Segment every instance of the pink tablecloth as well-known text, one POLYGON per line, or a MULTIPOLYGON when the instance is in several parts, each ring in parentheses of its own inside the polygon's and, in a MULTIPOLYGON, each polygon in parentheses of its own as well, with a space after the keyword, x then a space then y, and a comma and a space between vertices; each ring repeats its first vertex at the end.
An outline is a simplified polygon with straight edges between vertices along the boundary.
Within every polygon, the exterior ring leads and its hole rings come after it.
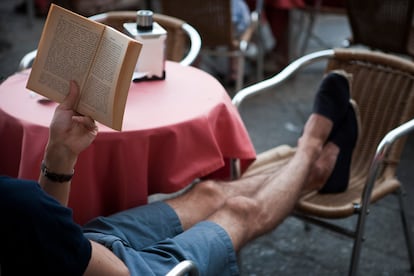
MULTIPOLYGON (((232 158, 240 158, 245 166, 254 160, 255 152, 250 139, 238 113, 223 87, 213 77, 202 71, 192 67, 184 67, 176 63, 167 62, 166 73, 168 78, 164 81, 132 83, 126 107, 122 132, 117 132, 99 124, 100 133, 91 146, 81 154, 75 169, 69 206, 73 208, 75 220, 81 224, 98 215, 107 215, 120 210, 147 203, 147 195, 155 193, 167 193, 174 192, 184 187, 196 178, 210 176, 229 177, 228 161, 232 158)), ((24 88, 30 71, 25 71, 8 78, 0 87, 0 133, 1 137, 0 150, 0 173, 27 179, 38 179, 39 167, 48 135, 48 128, 56 103, 38 103, 39 96, 24 88)))

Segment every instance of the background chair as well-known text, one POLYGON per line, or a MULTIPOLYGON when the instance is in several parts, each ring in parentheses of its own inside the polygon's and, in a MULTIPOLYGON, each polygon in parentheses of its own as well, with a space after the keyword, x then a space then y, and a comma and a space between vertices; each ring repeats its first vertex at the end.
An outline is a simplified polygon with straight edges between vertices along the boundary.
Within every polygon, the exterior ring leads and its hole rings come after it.
MULTIPOLYGON (((366 218, 370 204, 377 202, 386 196, 394 193, 399 194, 401 214, 411 267, 414 272, 414 255, 413 242, 407 222, 407 218, 404 207, 403 192, 403 186, 396 176, 396 172, 406 139, 406 135, 414 130, 414 73, 414 63, 391 55, 371 51, 340 49, 316 52, 305 56, 293 62, 278 74, 271 78, 248 87, 238 92, 233 98, 233 102, 239 109, 242 102, 251 97, 262 93, 281 84, 301 68, 320 60, 328 60, 326 71, 337 69, 342 69, 352 74, 351 96, 359 106, 362 124, 362 131, 353 156, 350 182, 347 191, 339 194, 320 194, 316 192, 308 193, 300 198, 295 209, 294 215, 299 218, 353 238, 354 242, 349 274, 354 276, 357 271, 366 218), (357 215, 357 222, 354 229, 345 228, 335 223, 334 219, 351 217, 357 215)), ((285 145, 272 150, 280 151, 281 155, 287 162, 296 150, 285 145)), ((258 160, 262 159, 260 154, 258 160)))
MULTIPOLYGON (((201 39, 196 29, 184 21, 173 17, 160 14, 154 14, 153 19, 167 30, 166 55, 167 60, 179 62, 184 66, 191 65, 196 60, 201 48, 201 39)), ((113 11, 99 14, 89 17, 91 19, 112 27, 122 32, 123 32, 123 23, 130 22, 136 22, 136 11, 113 11)), ((20 62, 19 67, 19 71, 30 67, 36 55, 36 50, 34 50, 25 55, 20 62)))
POLYGON ((414 8, 414 1, 408 0, 366 0, 362 1, 356 0, 346 0, 346 7, 347 13, 352 33, 352 37, 349 41, 350 45, 362 45, 375 50, 379 50, 385 52, 400 54, 414 57, 414 39, 412 35, 412 24, 414 8))
MULTIPOLYGON (((202 39, 202 49, 201 53, 211 56, 223 56, 237 58, 237 67, 236 72, 237 74, 235 87, 236 91, 240 90, 244 84, 245 60, 248 46, 251 41, 253 35, 257 30, 260 20, 261 11, 263 4, 262 0, 257 2, 257 7, 251 14, 251 24, 243 34, 239 37, 235 37, 234 31, 232 25, 231 0, 201 0, 197 1, 193 0, 177 0, 173 1, 167 0, 161 0, 161 13, 183 19, 190 24, 195 27, 200 34, 202 39), (223 51, 223 46, 227 49, 223 51)), ((263 67, 263 55, 259 52, 257 63, 258 76, 262 75, 263 67)))

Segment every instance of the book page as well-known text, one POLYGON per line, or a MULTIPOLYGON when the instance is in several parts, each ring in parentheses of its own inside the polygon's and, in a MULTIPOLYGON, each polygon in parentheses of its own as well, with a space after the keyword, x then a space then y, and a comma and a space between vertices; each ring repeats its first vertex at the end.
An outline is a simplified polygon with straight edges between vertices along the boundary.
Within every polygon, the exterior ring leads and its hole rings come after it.
POLYGON ((141 44, 116 30, 107 26, 103 35, 93 64, 81 92, 81 99, 78 106, 78 112, 89 115, 99 121, 109 125, 114 125, 114 114, 119 116, 120 110, 123 114, 127 95, 132 78, 133 69, 137 60, 141 44), (133 64, 131 68, 120 74, 123 67, 129 67, 125 60, 131 60, 133 64), (121 81, 126 84, 121 87, 117 84, 121 81), (131 48, 135 48, 134 53, 129 53, 131 48), (113 110, 116 106, 118 110, 113 110))
POLYGON ((105 26, 87 19, 53 4, 52 3, 41 37, 36 58, 32 67, 32 71, 27 86, 30 89, 58 102, 63 100, 69 89, 69 81, 73 79, 82 87, 98 47, 105 26))

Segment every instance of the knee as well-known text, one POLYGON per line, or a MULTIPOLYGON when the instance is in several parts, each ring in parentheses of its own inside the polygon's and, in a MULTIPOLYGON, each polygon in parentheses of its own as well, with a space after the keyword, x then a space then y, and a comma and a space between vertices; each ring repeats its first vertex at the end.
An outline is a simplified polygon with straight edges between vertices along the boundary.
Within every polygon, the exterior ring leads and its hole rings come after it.
POLYGON ((207 197, 214 198, 218 199, 222 194, 223 196, 223 192, 222 190, 223 188, 219 182, 212 180, 208 180, 195 184, 194 189, 197 193, 207 197))

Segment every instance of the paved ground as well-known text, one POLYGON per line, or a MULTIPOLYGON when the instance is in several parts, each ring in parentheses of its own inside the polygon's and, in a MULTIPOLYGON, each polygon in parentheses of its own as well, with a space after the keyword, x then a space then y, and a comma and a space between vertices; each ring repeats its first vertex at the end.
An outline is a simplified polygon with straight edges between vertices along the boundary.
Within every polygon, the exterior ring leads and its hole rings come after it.
MULTIPOLYGON (((267 235, 252 242, 241 252, 243 275, 259 276, 266 275, 346 275, 348 268, 352 246, 350 240, 313 226, 310 231, 305 231, 303 223, 294 218, 287 218, 281 226, 267 235)), ((282 143, 294 145, 304 122, 310 111, 312 96, 322 76, 323 63, 303 71, 275 93, 270 93, 254 98, 242 108, 241 113, 258 152, 282 143)), ((410 275, 408 258, 396 198, 390 197, 375 205, 371 209, 366 228, 366 241, 363 245, 359 275, 410 275)), ((17 1, 2 0, 0 7, 0 82, 15 72, 21 57, 27 52, 37 47, 44 20, 37 17, 30 25, 26 16, 14 13, 13 8, 17 1)), ((317 22, 316 30, 328 45, 340 46, 343 39, 348 36, 349 32, 346 18, 338 16, 326 16, 317 22)), ((414 198, 413 174, 411 170, 414 159, 414 138, 410 136, 398 174, 400 178, 407 186, 409 201, 412 202, 414 198)), ((410 203, 409 208, 411 232, 414 232, 414 207, 410 203)), ((292 20, 292 34, 298 34, 297 20, 292 20)), ((311 42, 308 51, 322 49, 320 45, 311 42)), ((339 224, 352 225, 354 219, 339 220, 339 224)), ((297 45, 294 40, 291 45, 297 45)))

